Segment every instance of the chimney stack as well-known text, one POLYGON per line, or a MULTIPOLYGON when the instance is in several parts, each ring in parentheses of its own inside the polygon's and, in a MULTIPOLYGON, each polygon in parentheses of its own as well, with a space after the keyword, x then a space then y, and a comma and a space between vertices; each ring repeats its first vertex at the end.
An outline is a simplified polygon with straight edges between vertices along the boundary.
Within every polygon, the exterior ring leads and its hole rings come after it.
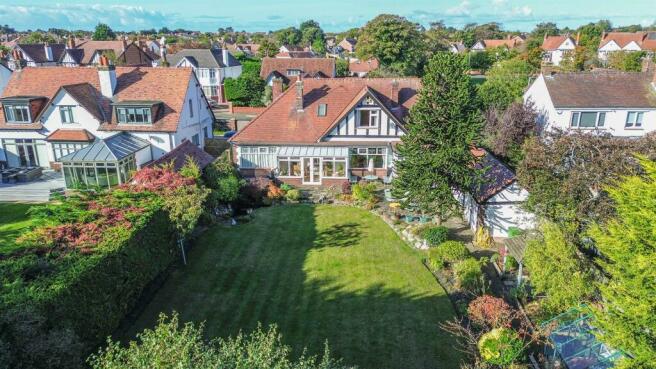
POLYGON ((283 82, 281 78, 274 77, 272 81, 272 101, 275 101, 283 92, 283 82))
POLYGON ((125 37, 122 37, 122 51, 125 52, 125 49, 126 51, 128 45, 127 42, 127 36, 123 36, 125 37))
POLYGON ((391 99, 395 105, 399 105, 399 82, 395 79, 391 81, 391 86, 390 97, 391 99))
POLYGON ((75 39, 73 35, 69 35, 67 41, 66 45, 66 49, 74 49, 76 46, 75 39))
POLYGON ((12 53, 14 61, 14 65, 15 65, 14 69, 17 70, 21 70, 23 66, 22 63, 23 62, 21 52, 17 49, 15 48, 12 53))
POLYGON ((45 57, 47 61, 53 61, 53 54, 52 49, 48 42, 45 42, 44 45, 44 49, 45 57))
POLYGON ((303 95, 303 82, 300 76, 299 76, 296 82, 296 88, 295 107, 297 112, 303 112, 304 108, 303 95))
POLYGON ((112 100, 116 88, 117 82, 116 74, 114 65, 110 65, 108 58, 104 54, 100 58, 100 64, 98 67, 98 71, 99 79, 101 90, 102 95, 112 100))
POLYGON ((229 66, 229 53, 228 49, 224 47, 223 49, 222 47, 222 59, 223 63, 226 67, 229 66))

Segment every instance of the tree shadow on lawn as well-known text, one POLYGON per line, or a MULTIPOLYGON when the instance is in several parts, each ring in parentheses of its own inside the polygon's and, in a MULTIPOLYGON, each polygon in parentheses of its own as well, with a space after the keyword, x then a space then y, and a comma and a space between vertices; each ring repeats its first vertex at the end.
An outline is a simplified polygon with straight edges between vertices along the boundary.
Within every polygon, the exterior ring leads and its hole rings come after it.
POLYGON ((190 253, 188 266, 175 271, 149 304, 135 323, 122 337, 132 339, 135 333, 154 326, 159 312, 179 311, 181 321, 205 322, 207 338, 234 336, 240 331, 249 332, 259 324, 277 324, 285 342, 292 347, 297 357, 306 346, 309 354, 322 354, 325 341, 329 344, 333 356, 343 358, 345 363, 363 368, 457 368, 461 355, 454 349, 455 339, 439 329, 438 324, 454 316, 452 307, 446 295, 420 261, 379 218, 363 210, 330 206, 296 205, 257 210, 255 221, 234 227, 216 227, 201 237, 190 253))

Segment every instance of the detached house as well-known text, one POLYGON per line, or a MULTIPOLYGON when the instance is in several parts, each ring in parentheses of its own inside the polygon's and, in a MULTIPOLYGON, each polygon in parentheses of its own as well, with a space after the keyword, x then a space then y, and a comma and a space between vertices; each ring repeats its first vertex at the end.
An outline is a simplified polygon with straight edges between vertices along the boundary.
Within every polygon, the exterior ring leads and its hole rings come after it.
POLYGON ((100 57, 104 55, 114 64, 124 66, 143 66, 148 67, 157 66, 160 58, 158 54, 153 53, 146 45, 140 46, 133 42, 129 42, 125 39, 116 41, 98 41, 90 40, 77 44, 74 38, 70 37, 67 41, 66 47, 59 61, 60 65, 68 67, 89 66, 96 66, 100 64, 100 57))
POLYGON ((187 67, 192 68, 201 85, 206 97, 211 100, 222 103, 226 102, 223 87, 223 81, 227 78, 236 78, 240 76, 242 72, 242 64, 225 48, 221 49, 213 48, 211 49, 183 49, 174 54, 167 56, 171 67, 187 67))
POLYGON ((547 75, 541 74, 532 84, 524 95, 524 100, 533 102, 539 114, 538 123, 546 130, 554 129, 596 131, 624 137, 641 136, 656 129, 656 73, 652 69, 644 72, 635 72, 601 71, 570 73, 560 73, 547 75))
POLYGON ((395 79, 387 78, 373 79, 344 78, 340 79, 299 79, 267 108, 231 139, 236 161, 241 172, 246 176, 275 176, 284 182, 299 185, 331 186, 363 178, 373 179, 378 178, 388 183, 394 175, 395 146, 406 132, 405 121, 409 110, 416 100, 421 81, 416 78, 395 79))
POLYGON ((610 53, 617 52, 624 52, 645 51, 653 55, 656 51, 656 31, 652 31, 648 32, 637 32, 633 33, 627 32, 603 32, 598 50, 598 57, 602 60, 607 60, 610 53))
POLYGON ((53 44, 45 43, 43 44, 16 44, 9 56, 7 65, 11 70, 15 70, 17 67, 18 60, 21 60, 24 65, 30 67, 53 66, 58 65, 64 52, 65 48, 65 44, 53 44))
POLYGON ((356 77, 366 77, 370 72, 378 69, 380 65, 378 59, 374 58, 367 60, 363 61, 358 59, 353 59, 349 60, 349 75, 356 77))
POLYGON ((356 49, 356 46, 357 42, 355 39, 351 38, 345 38, 337 45, 346 52, 349 53, 354 53, 356 49))
POLYGON ((213 116, 196 78, 190 68, 115 67, 109 64, 106 57, 102 57, 98 68, 47 67, 41 68, 18 68, 13 74, 0 100, 2 112, 0 116, 0 160, 10 167, 38 166, 62 169, 67 186, 78 184, 110 187, 127 181, 131 171, 163 156, 185 141, 189 141, 200 148, 204 147, 206 138, 212 137, 213 116))
POLYGON ((576 41, 568 35, 560 36, 547 36, 546 33, 541 47, 544 51, 543 58, 544 62, 555 66, 559 66, 564 57, 568 56, 571 53, 575 52, 578 41, 578 35, 576 41))
POLYGON ((524 43, 526 41, 520 36, 509 36, 505 39, 487 39, 478 41, 469 49, 472 51, 483 51, 500 47, 503 47, 508 49, 512 49, 524 43))
POLYGON ((336 76, 336 72, 335 59, 331 58, 269 58, 267 57, 262 59, 262 63, 260 73, 260 77, 265 80, 266 84, 272 86, 274 78, 281 79, 284 84, 289 84, 294 81, 299 77, 304 78, 332 78, 336 76))

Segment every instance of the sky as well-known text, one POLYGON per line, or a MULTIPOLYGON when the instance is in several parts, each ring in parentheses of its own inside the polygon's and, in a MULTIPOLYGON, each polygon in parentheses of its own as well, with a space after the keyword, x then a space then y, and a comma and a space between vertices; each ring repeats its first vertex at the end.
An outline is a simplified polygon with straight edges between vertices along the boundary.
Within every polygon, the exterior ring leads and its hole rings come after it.
POLYGON ((656 0, 435 0, 331 0, 327 1, 305 0, 176 0, 97 0, 93 1, 73 0, 66 1, 28 0, 0 0, 0 24, 7 24, 19 30, 57 28, 73 30, 82 29, 91 29, 99 22, 107 23, 115 30, 124 31, 166 27, 173 29, 182 28, 203 31, 215 31, 220 27, 232 27, 236 30, 257 31, 267 31, 300 24, 303 20, 316 19, 325 31, 336 32, 363 25, 378 14, 387 13, 402 15, 412 21, 427 25, 433 21, 443 20, 447 26, 462 26, 468 23, 500 22, 506 30, 530 31, 537 22, 552 21, 562 27, 566 26, 573 27, 601 19, 608 19, 615 25, 641 24, 648 25, 656 23, 656 0))

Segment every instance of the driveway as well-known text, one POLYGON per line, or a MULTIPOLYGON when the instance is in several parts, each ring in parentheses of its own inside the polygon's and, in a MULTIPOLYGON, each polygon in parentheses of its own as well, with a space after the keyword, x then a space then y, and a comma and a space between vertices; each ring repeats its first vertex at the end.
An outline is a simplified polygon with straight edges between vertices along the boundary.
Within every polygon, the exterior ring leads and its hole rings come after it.
POLYGON ((39 179, 28 182, 6 183, 0 183, 0 202, 45 202, 49 201, 51 192, 55 192, 59 190, 63 190, 65 186, 63 175, 59 172, 48 170, 47 169, 39 179))

